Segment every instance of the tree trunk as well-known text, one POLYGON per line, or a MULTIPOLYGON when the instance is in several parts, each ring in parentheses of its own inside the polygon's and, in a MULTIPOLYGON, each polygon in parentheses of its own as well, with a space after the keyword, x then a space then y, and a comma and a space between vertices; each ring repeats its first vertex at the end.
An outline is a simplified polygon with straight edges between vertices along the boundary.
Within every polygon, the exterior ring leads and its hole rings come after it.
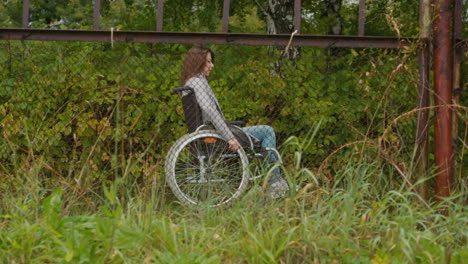
MULTIPOLYGON (((327 28, 328 28, 326 33, 329 35, 342 35, 342 18, 340 13, 343 0, 324 0, 324 9, 321 17, 327 18, 327 28)), ((326 70, 327 73, 333 73, 334 71, 333 66, 331 65, 334 60, 335 62, 335 57, 339 56, 339 49, 330 47, 326 49, 325 53, 327 57, 326 70)))
POLYGON ((343 0, 324 0, 325 9, 322 16, 330 19, 328 26, 327 34, 330 35, 341 35, 342 33, 342 18, 340 13, 343 0))
MULTIPOLYGON (((268 0, 268 5, 266 9, 261 6, 257 0, 257 4, 263 12, 266 17, 267 31, 268 34, 291 34, 294 29, 293 17, 294 19, 294 0, 268 0)), ((292 60, 299 59, 299 49, 296 47, 289 47, 286 51, 285 48, 280 48, 282 56, 286 57, 292 60)))

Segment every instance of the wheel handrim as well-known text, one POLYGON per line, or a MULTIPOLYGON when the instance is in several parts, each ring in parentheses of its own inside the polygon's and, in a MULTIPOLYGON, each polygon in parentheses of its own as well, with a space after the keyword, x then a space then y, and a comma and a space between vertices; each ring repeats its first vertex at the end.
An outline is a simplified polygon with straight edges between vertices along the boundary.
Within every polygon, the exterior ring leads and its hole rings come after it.
POLYGON ((215 206, 225 204, 238 197, 245 187, 248 180, 248 161, 245 154, 241 148, 237 153, 229 151, 227 142, 220 138, 217 134, 207 133, 202 133, 189 140, 179 145, 174 155, 178 155, 173 160, 171 169, 174 173, 172 189, 178 194, 178 198, 193 204, 215 206), (207 143, 206 139, 209 139, 214 142, 207 143))

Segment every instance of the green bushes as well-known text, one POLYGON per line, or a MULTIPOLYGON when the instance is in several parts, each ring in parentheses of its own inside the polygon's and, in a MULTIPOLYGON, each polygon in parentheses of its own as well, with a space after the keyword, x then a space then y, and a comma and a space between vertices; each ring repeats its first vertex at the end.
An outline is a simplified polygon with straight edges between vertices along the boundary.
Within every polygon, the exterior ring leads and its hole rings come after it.
MULTIPOLYGON (((158 175, 167 149, 175 140, 186 132, 180 98, 169 95, 172 88, 178 86, 179 72, 183 56, 189 47, 184 45, 142 44, 46 43, 9 41, 2 43, 0 101, 2 135, 5 140, 0 143, 1 172, 5 175, 17 175, 19 167, 29 168, 28 162, 35 158, 41 165, 39 170, 42 178, 59 177, 84 179, 98 185, 123 175, 131 176, 135 179, 158 175), (144 171, 145 162, 153 164, 152 171, 144 171)), ((268 124, 275 128, 280 146, 290 136, 305 137, 314 125, 321 119, 320 131, 306 149, 301 150, 303 154, 302 164, 310 168, 317 168, 333 151, 350 142, 364 140, 376 142, 396 117, 416 107, 416 67, 410 49, 402 53, 386 50, 334 50, 331 57, 324 49, 302 48, 299 61, 280 60, 278 54, 272 56, 266 47, 215 46, 215 70, 210 82, 228 119, 246 121, 247 125, 268 124)), ((402 119, 388 134, 386 140, 402 162, 411 162, 415 124, 414 119, 402 119)), ((346 158, 355 150, 345 148, 332 158, 335 167, 344 165, 341 155, 346 158)), ((294 157, 285 157, 288 162, 294 157)), ((6 182, 12 177, 5 177, 6 182)))

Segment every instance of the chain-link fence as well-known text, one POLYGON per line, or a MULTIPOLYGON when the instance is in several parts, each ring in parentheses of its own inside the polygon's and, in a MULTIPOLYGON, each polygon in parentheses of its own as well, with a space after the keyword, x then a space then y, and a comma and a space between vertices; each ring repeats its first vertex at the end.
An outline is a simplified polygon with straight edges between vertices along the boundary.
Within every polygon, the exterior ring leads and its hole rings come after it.
MULTIPOLYGON (((285 177, 275 166, 280 157, 274 150, 280 151, 285 170, 304 167, 316 172, 319 167, 326 174, 332 174, 333 169, 356 157, 353 153, 362 153, 362 143, 339 149, 351 142, 375 143, 385 133, 381 147, 387 145, 388 160, 399 166, 413 157, 416 118, 408 118, 392 124, 392 120, 416 107, 417 103, 417 69, 412 51, 360 49, 338 49, 302 48, 296 61, 281 57, 281 50, 267 47, 247 46, 214 46, 192 49, 193 45, 63 42, 28 42, 2 41, 0 51, 1 68, 0 105, 2 136, 0 147, 1 170, 5 181, 14 181, 12 176, 31 169, 33 160, 45 181, 70 178, 79 183, 84 181, 92 183, 113 180, 117 177, 133 178, 143 182, 172 173, 185 175, 182 181, 191 186, 208 179, 219 166, 225 166, 225 175, 242 174, 253 160, 266 161, 271 183, 285 177), (199 138, 193 141, 184 135, 198 133, 199 138), (164 171, 163 163, 172 158, 174 162, 164 171), (206 178, 198 179, 189 176, 197 174, 206 178), (173 91, 178 87, 191 87, 185 89, 173 91), (334 153, 338 148, 340 158, 334 153), (393 155, 400 157, 392 160, 393 155)), ((235 194, 245 186, 242 179, 233 183, 229 192, 235 194)), ((375 146, 373 157, 382 155, 382 150, 375 146)), ((296 182, 309 181, 306 174, 296 182)), ((228 179, 211 179, 232 184, 228 179)), ((194 200, 194 196, 187 195, 187 201, 194 200)), ((174 188, 185 188, 176 184, 174 188)))

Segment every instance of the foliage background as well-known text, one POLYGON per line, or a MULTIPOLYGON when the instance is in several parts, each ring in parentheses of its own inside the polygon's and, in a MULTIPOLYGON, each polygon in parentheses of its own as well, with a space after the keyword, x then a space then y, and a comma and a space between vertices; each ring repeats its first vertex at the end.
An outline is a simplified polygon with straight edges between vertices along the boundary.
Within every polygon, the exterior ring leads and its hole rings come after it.
MULTIPOLYGON (((0 41, 0 123, 2 138, 0 142, 0 211, 4 218, 20 225, 23 213, 32 221, 42 217, 51 224, 58 221, 54 229, 66 232, 67 221, 83 223, 83 229, 76 234, 90 232, 86 225, 106 226, 108 221, 125 218, 120 210, 130 209, 136 197, 167 213, 165 204, 174 199, 164 186, 162 167, 165 154, 173 142, 186 132, 179 98, 170 96, 171 89, 177 86, 183 56, 191 45, 153 44, 0 41), (74 216, 85 212, 107 215, 103 218, 61 218, 60 214, 74 216)), ((340 206, 352 190, 357 202, 367 204, 362 207, 350 204, 348 209, 359 219, 368 208, 393 207, 386 199, 400 199, 390 193, 406 184, 396 167, 409 176, 414 174, 414 143, 416 115, 393 120, 417 107, 417 44, 402 50, 352 49, 335 49, 332 55, 324 48, 302 48, 300 60, 288 61, 267 47, 245 46, 210 46, 216 53, 215 70, 209 81, 228 119, 247 121, 248 125, 269 124, 275 128, 280 143, 290 142, 293 136, 297 144, 283 144, 281 148, 292 180, 301 186, 322 186, 300 202, 311 202, 317 193, 343 190, 343 197, 331 196, 325 214, 340 206), (367 189, 366 182, 358 184, 352 175, 359 175, 379 187, 372 194, 383 193, 373 206, 371 193, 365 199, 350 188, 354 185, 367 189), (345 177, 350 164, 363 162, 379 169, 369 173, 356 171, 345 177), (272 74, 272 64, 281 61, 281 74, 272 74), (359 141, 373 142, 374 145, 353 144, 334 153, 343 145, 359 141), (319 122, 319 131, 309 143, 311 133, 319 122), (374 144, 380 140, 385 142, 385 149, 374 144), (335 186, 330 180, 345 179, 335 186), (310 174, 300 172, 301 167, 310 170, 310 174), (382 159, 382 150, 389 155, 382 159), (390 132, 381 138, 388 127, 390 132)), ((370 1, 367 7, 366 33, 370 35, 417 36, 418 1, 370 1)), ((166 1, 164 27, 167 31, 220 31, 222 8, 222 1, 177 1, 166 1)), ((33 0, 31 12, 31 28, 92 29, 92 6, 84 0, 52 1, 33 0)), ((101 28, 107 30, 113 27, 119 30, 154 30, 156 18, 154 1, 134 0, 103 1, 101 28)), ((265 24, 256 6, 250 1, 233 1, 230 29, 234 32, 265 32, 265 24)), ((466 142, 467 110, 458 112, 459 132, 456 176, 461 196, 454 205, 466 204, 466 142)), ((323 1, 304 1, 303 34, 321 34, 326 31, 329 18, 319 16, 323 1)), ((20 27, 22 1, 12 0, 0 4, 0 27, 20 27)), ((357 5, 350 2, 341 8, 345 34, 357 34, 357 5)), ((466 55, 462 62, 462 91, 459 104, 466 107, 466 55)), ((367 255, 384 264, 385 252, 376 252, 380 242, 375 241, 367 255)), ((162 227, 172 232, 172 216, 161 220, 162 227)), ((401 220, 404 215, 402 206, 388 215, 401 220)), ((461 215, 458 221, 466 221, 466 210, 455 207, 455 211, 461 215)), ((175 259, 177 250, 173 249, 160 258, 175 259)), ((437 240, 431 240, 432 231, 426 234, 428 241, 437 241, 438 249, 447 245, 437 240)), ((467 239, 463 232, 453 244, 460 245, 467 239)), ((254 229, 256 220, 248 218, 245 227, 254 229)), ((113 231, 97 229, 91 232, 106 234, 113 231)), ((2 245, 11 245, 6 236, 2 236, 2 245)), ((251 257, 257 255, 258 246, 253 245, 251 257)), ((328 256, 330 260, 340 258, 333 251, 328 256)), ((310 212, 299 206, 296 213, 310 212)), ((403 200, 411 200, 411 194, 406 193, 403 200)), ((63 259, 78 257, 64 254, 63 259)), ((111 255, 102 254, 102 259, 109 259, 111 255)), ((432 182, 432 167, 428 182, 432 182)), ((188 261, 198 256, 187 256, 188 261)), ((338 244, 329 243, 330 249, 338 244)), ((216 212, 223 219, 223 212, 216 212)), ((280 231, 287 227, 279 225, 280 231)))
MULTIPOLYGON (((0 95, 4 140, 0 147, 1 167, 9 174, 32 155, 39 157, 47 165, 43 173, 82 177, 87 170, 93 170, 99 179, 112 179, 117 169, 124 173, 130 161, 145 153, 145 158, 159 164, 171 143, 185 132, 178 99, 169 97, 170 90, 178 84, 179 69, 183 55, 191 46, 181 45, 100 43, 20 42, 1 42, 2 77, 0 95), (148 150, 148 142, 154 142, 148 150)), ((280 143, 291 136, 304 137, 313 125, 322 120, 321 133, 305 152, 305 166, 317 167, 332 151, 349 142, 370 138, 377 139, 394 119, 416 107, 417 76, 416 45, 403 50, 351 49, 335 49, 331 56, 327 49, 302 47, 300 59, 294 62, 283 60, 280 75, 271 74, 271 65, 281 58, 266 47, 234 46, 212 46, 216 53, 216 70, 211 79, 211 85, 219 97, 228 118, 246 120, 248 125, 268 124, 276 128, 280 143)), ((416 36, 418 4, 413 1, 370 1, 367 5, 367 34, 416 36)), ((171 1, 165 4, 165 29, 169 31, 219 31, 222 8, 218 0, 186 2, 171 1)), ((91 5, 78 1, 38 1, 31 1, 31 27, 90 29, 92 22, 91 5)), ((118 30, 150 30, 155 27, 155 5, 153 1, 117 0, 103 1, 101 27, 106 30, 113 26, 118 30)), ((266 30, 256 5, 245 1, 236 2, 232 6, 232 29, 244 32, 261 32, 266 30)), ((311 1, 304 4, 303 33, 324 33, 329 18, 320 16, 322 1, 311 1)), ((415 118, 400 123, 395 136, 389 138, 408 160, 412 159, 415 118)), ((18 26, 21 1, 6 1, 0 11, 6 18, 0 26, 7 27, 18 26)), ((357 3, 344 3, 341 13, 347 34, 356 34, 357 3)), ((462 67, 462 87, 466 81, 466 67, 462 67)), ((467 105, 463 88, 460 105, 467 105)), ((464 127, 462 123, 459 130, 462 137, 464 127)))

